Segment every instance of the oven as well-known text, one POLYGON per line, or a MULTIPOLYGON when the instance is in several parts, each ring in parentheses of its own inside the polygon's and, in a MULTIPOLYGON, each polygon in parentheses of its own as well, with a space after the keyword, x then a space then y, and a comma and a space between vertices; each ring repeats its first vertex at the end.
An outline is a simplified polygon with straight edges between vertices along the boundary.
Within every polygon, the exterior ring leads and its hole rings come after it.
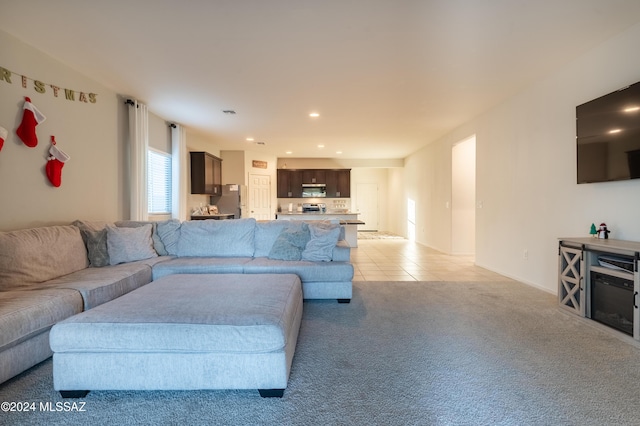
POLYGON ((634 284, 632 280, 627 279, 598 272, 591 271, 591 278, 590 282, 591 318, 592 319, 620 331, 633 336, 634 312, 635 295, 634 294, 634 284))

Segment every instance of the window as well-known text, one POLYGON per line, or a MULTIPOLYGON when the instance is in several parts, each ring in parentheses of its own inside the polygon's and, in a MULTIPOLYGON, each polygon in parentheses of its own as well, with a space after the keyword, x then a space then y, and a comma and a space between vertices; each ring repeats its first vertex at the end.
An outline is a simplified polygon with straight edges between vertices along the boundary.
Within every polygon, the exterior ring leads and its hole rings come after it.
POLYGON ((147 181, 148 197, 148 214, 170 214, 172 209, 171 159, 170 155, 162 152, 150 149, 148 152, 148 176, 147 181))

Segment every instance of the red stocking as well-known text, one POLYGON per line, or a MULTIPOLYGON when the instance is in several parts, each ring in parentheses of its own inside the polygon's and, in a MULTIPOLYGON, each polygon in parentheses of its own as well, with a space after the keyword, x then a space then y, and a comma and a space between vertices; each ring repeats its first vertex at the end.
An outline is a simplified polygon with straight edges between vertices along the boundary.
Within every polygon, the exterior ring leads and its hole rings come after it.
POLYGON ((29 147, 33 147, 37 146, 38 141, 36 133, 36 126, 46 120, 46 118, 31 102, 30 97, 25 97, 25 102, 23 106, 23 116, 22 121, 16 132, 20 139, 29 147))
POLYGON ((1 127, 0 128, 0 150, 2 150, 2 148, 8 134, 8 132, 5 128, 1 127))
POLYGON ((71 158, 67 154, 56 146, 55 136, 52 136, 51 139, 50 155, 47 162, 46 167, 46 173, 49 180, 54 187, 60 187, 61 183, 61 175, 62 169, 66 161, 67 161, 71 158))

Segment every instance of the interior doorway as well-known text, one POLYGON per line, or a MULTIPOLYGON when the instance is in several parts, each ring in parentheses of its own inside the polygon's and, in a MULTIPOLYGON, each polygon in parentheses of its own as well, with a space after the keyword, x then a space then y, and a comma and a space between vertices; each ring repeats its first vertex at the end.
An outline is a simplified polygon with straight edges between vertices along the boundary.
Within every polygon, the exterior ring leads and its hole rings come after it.
POLYGON ((474 135, 455 144, 452 148, 452 192, 451 215, 451 255, 475 255, 476 189, 476 137, 474 135))
POLYGON ((356 186, 356 210, 359 214, 358 219, 363 221, 366 224, 357 226, 359 231, 378 231, 378 185, 375 183, 358 183, 356 186))

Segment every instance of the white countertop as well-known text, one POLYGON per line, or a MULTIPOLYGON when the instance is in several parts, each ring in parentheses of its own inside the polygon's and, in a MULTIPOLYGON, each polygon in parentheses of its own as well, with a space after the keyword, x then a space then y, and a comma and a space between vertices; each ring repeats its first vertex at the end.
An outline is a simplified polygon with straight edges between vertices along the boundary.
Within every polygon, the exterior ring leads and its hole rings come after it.
POLYGON ((315 216, 319 215, 326 216, 352 216, 360 214, 361 213, 353 212, 344 212, 340 213, 328 212, 323 213, 321 212, 298 212, 294 211, 292 212, 286 211, 282 211, 284 212, 278 212, 275 214, 280 215, 296 215, 315 216))

